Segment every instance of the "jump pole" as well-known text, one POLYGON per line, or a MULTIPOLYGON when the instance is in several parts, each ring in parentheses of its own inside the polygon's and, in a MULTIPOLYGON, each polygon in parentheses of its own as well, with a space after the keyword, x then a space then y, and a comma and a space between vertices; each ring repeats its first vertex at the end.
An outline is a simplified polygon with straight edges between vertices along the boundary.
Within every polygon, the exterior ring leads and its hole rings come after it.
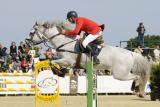
POLYGON ((97 77, 96 72, 93 68, 93 57, 91 55, 88 57, 86 57, 86 61, 87 75, 87 80, 86 78, 87 82, 87 107, 97 107, 97 77))

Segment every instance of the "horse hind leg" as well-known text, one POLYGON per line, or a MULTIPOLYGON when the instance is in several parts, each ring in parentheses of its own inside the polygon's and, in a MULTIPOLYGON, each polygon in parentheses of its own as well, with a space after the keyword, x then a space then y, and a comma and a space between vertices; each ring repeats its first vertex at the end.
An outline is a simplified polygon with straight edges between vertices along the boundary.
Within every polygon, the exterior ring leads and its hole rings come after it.
POLYGON ((135 89, 137 88, 136 85, 136 81, 135 79, 132 83, 131 87, 131 91, 136 91, 134 92, 138 91, 135 89))
POLYGON ((126 75, 125 79, 124 77, 123 80, 133 80, 132 87, 131 85, 131 90, 135 92, 138 97, 143 98, 144 98, 145 94, 145 90, 144 92, 145 88, 145 86, 147 82, 147 81, 146 77, 140 77, 140 76, 129 73, 127 77, 126 75))
POLYGON ((133 93, 137 93, 136 94, 140 92, 139 85, 140 85, 138 81, 139 80, 133 80, 131 87, 131 91, 133 91, 133 93))
POLYGON ((145 94, 145 87, 148 79, 148 75, 145 73, 144 73, 140 75, 138 79, 134 80, 132 84, 134 86, 130 88, 132 88, 132 91, 135 91, 136 95, 141 98, 144 98, 145 94))
POLYGON ((142 98, 145 96, 145 87, 147 83, 148 77, 148 75, 143 75, 139 80, 139 95, 138 96, 142 98))

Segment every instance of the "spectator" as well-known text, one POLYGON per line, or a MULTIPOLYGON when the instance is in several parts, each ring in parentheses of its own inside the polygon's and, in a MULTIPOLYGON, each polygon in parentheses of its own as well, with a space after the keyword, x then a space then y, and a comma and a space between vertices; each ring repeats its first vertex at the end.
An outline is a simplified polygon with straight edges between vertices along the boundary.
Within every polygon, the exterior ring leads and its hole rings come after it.
POLYGON ((138 46, 134 49, 134 53, 135 52, 142 55, 143 51, 140 46, 141 45, 136 45, 138 46))
POLYGON ((112 75, 112 72, 108 70, 104 70, 105 73, 103 74, 108 75, 112 75))
POLYGON ((10 50, 10 56, 12 57, 13 61, 15 61, 17 56, 17 47, 15 42, 14 41, 11 43, 10 50))
POLYGON ((21 66, 22 72, 27 73, 29 68, 28 62, 25 57, 23 57, 21 62, 21 66))
POLYGON ((136 31, 138 32, 138 41, 141 47, 144 47, 144 35, 145 31, 146 31, 144 26, 142 22, 140 23, 139 24, 139 25, 136 31))
POLYGON ((97 70, 97 74, 100 76, 104 75, 104 71, 102 70, 97 70))
POLYGON ((45 60, 46 58, 46 49, 45 49, 40 46, 39 48, 38 46, 38 49, 36 53, 37 55, 35 56, 39 56, 39 60, 45 60))
POLYGON ((79 76, 85 76, 86 75, 84 69, 79 69, 78 72, 79 76))
POLYGON ((3 63, 5 67, 7 64, 7 48, 5 47, 0 43, 0 59, 5 63, 3 63))
POLYGON ((9 73, 13 73, 14 71, 14 65, 12 57, 11 59, 10 57, 8 61, 9 67, 9 71, 8 69, 9 73))
POLYGON ((18 55, 21 61, 22 57, 24 57, 26 56, 26 50, 24 49, 26 49, 25 45, 21 40, 20 45, 19 47, 18 45, 18 55))
POLYGON ((34 47, 35 53, 35 58, 40 57, 41 54, 40 51, 42 48, 43 47, 34 47))
POLYGON ((156 45, 156 46, 153 52, 154 54, 154 58, 156 62, 159 61, 160 61, 160 49, 159 45, 156 45))
POLYGON ((33 72, 34 66, 34 60, 32 56, 30 56, 28 62, 28 73, 29 73, 33 72))
POLYGON ((37 52, 33 49, 31 49, 28 51, 28 55, 32 57, 33 59, 35 57, 36 53, 37 52))
POLYGON ((53 60, 54 58, 54 51, 53 53, 52 48, 48 48, 48 49, 45 54, 46 54, 46 59, 53 60))
POLYGON ((17 58, 16 56, 16 61, 14 61, 14 66, 13 64, 14 72, 22 73, 21 67, 21 63, 18 56, 17 58))

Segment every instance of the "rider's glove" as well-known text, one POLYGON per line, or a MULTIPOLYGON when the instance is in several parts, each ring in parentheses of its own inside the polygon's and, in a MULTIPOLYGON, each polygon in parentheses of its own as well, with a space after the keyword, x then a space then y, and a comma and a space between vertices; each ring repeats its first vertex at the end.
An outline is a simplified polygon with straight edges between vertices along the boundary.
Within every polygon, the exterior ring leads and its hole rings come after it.
POLYGON ((65 34, 66 31, 63 29, 61 29, 61 34, 65 34))
POLYGON ((75 40, 79 40, 80 38, 80 36, 78 34, 75 38, 75 40))

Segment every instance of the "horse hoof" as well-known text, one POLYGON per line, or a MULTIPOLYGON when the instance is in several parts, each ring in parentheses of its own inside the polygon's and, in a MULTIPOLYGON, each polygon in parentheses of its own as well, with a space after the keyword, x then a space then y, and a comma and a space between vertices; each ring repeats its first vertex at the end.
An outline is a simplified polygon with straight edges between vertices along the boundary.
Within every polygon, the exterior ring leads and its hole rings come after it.
POLYGON ((138 94, 138 97, 143 98, 144 98, 144 95, 142 94, 138 94))

